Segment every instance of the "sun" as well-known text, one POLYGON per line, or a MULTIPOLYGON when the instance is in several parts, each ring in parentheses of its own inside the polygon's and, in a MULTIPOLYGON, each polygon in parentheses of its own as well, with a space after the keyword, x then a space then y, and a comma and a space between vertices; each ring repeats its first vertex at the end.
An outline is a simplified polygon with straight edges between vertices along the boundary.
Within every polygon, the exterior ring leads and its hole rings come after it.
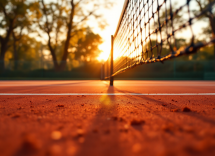
POLYGON ((97 57, 97 60, 101 62, 105 62, 108 58, 108 57, 107 53, 103 52, 98 56, 100 57, 97 57))
POLYGON ((110 54, 110 48, 109 44, 108 44, 105 42, 99 46, 99 48, 102 52, 100 54, 98 58, 97 56, 97 60, 101 62, 105 62, 108 58, 110 54))
MULTIPOLYGON (((104 62, 108 60, 106 59, 108 59, 110 55, 111 47, 109 42, 105 42, 99 46, 99 48, 102 52, 100 54, 98 58, 97 56, 97 60, 100 62, 104 62)), ((114 53, 114 60, 116 60, 119 56, 120 58, 120 54, 118 52, 117 54, 118 50, 115 50, 114 53)))

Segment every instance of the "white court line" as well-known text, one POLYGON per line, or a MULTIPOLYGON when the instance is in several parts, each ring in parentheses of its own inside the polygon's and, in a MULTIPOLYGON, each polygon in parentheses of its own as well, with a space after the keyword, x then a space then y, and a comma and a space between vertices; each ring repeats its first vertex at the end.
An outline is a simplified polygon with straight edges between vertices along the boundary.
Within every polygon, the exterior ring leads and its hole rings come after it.
MULTIPOLYGON (((77 86, 79 87, 82 86, 103 86, 103 87, 107 85, 108 85, 108 83, 106 84, 107 83, 101 84, 1 84, 0 82, 0 87, 42 87, 46 86, 53 87, 59 86, 60 87, 77 86)), ((181 83, 177 84, 128 84, 130 83, 124 84, 117 84, 116 82, 115 86, 117 87, 122 86, 160 86, 158 87, 166 86, 170 86, 175 87, 173 86, 179 87, 177 86, 184 87, 190 87, 188 86, 193 87, 215 87, 215 84, 179 84, 181 83)))
POLYGON ((164 96, 178 96, 182 95, 187 96, 200 96, 204 95, 215 96, 215 93, 0 93, 0 96, 69 96, 76 96, 80 95, 91 96, 101 95, 102 96, 106 95, 113 96, 124 96, 128 95, 137 96, 143 96, 147 95, 150 96, 155 95, 164 96))

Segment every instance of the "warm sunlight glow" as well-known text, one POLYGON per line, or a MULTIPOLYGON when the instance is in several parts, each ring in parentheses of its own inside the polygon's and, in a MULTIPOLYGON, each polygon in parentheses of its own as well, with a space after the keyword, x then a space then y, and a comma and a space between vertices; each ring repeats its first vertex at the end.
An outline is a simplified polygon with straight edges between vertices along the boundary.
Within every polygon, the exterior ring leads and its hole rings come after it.
MULTIPOLYGON (((99 49, 102 50, 101 54, 97 58, 98 61, 103 62, 107 60, 110 54, 111 48, 111 44, 108 42, 104 42, 103 44, 99 46, 99 49)), ((116 49, 114 52, 114 60, 115 60, 119 57, 120 53, 119 52, 118 54, 116 49)))
POLYGON ((103 62, 107 60, 110 54, 110 44, 109 46, 108 42, 104 42, 103 44, 99 46, 99 49, 103 51, 102 52, 97 59, 98 61, 103 62))
MULTIPOLYGON (((109 24, 106 28, 106 29, 102 31, 98 29, 95 27, 94 31, 102 36, 104 43, 99 46, 99 49, 102 50, 102 51, 98 58, 97 59, 98 61, 103 62, 107 60, 110 54, 111 46, 111 35, 114 35, 116 29, 120 16, 124 2, 124 0, 117 0, 115 4, 112 9, 107 11, 108 12, 104 14, 104 18, 106 19, 108 24, 109 24)), ((115 60, 117 56, 117 52, 115 51, 114 51, 114 58, 115 60)))

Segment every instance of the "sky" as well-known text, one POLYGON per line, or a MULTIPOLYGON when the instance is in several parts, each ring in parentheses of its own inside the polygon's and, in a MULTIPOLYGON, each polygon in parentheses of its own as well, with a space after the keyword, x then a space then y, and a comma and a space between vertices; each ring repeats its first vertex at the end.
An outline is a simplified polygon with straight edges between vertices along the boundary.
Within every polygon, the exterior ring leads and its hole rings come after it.
POLYGON ((115 35, 114 34, 116 30, 119 19, 123 8, 124 2, 126 0, 115 0, 116 3, 115 4, 111 10, 107 10, 105 14, 104 13, 104 17, 109 25, 104 30, 96 29, 95 28, 94 32, 97 33, 103 38, 104 42, 104 43, 99 46, 100 50, 102 50, 103 51, 99 57, 98 59, 101 61, 104 60, 106 60, 109 55, 111 48, 111 35, 115 35))

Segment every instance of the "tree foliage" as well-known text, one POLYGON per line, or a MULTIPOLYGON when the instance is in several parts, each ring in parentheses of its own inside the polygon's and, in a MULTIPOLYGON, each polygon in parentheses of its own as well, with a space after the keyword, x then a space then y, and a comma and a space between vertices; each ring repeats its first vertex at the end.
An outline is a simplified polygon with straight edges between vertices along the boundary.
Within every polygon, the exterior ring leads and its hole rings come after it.
POLYGON ((19 37, 22 33, 24 28, 30 25, 30 21, 28 16, 28 12, 31 6, 31 3, 29 3, 25 0, 1 0, 0 3, 0 33, 1 31, 0 38, 0 69, 4 69, 4 60, 5 54, 8 49, 11 45, 9 45, 9 41, 12 34, 13 34, 14 39, 18 39, 16 38, 16 34, 19 34, 19 37))
POLYGON ((75 57, 76 59, 80 59, 83 58, 85 60, 92 60, 97 58, 99 53, 101 52, 98 47, 102 42, 103 44, 103 41, 99 34, 95 34, 89 29, 87 29, 86 36, 84 38, 80 38, 77 43, 77 47, 75 49, 75 57))
POLYGON ((215 5, 209 7, 209 5, 207 5, 213 1, 211 0, 196 0, 197 3, 199 8, 195 11, 196 13, 204 11, 206 9, 208 10, 203 14, 204 15, 200 17, 204 20, 205 20, 205 19, 209 21, 208 24, 209 24, 208 27, 204 28, 203 29, 203 33, 207 33, 205 34, 210 35, 212 34, 214 38, 215 36, 215 10, 213 9, 215 5))
MULTIPOLYGON (((110 0, 106 1, 94 0, 52 0, 48 1, 44 0, 37 0, 33 1, 29 0, 0 0, 0 49, 0 68, 3 69, 4 65, 5 54, 12 45, 14 58, 16 60, 20 59, 19 58, 18 53, 20 44, 19 43, 24 35, 31 34, 35 37, 38 35, 43 42, 45 41, 49 50, 50 50, 56 71, 65 68, 70 49, 78 47, 78 41, 82 38, 86 36, 86 28, 89 27, 89 21, 94 24, 97 23, 100 28, 104 28, 107 24, 102 16, 101 9, 108 8, 113 4, 110 0)), ((97 37, 98 41, 101 38, 97 37)))
POLYGON ((44 33, 48 36, 46 42, 52 56, 54 65, 56 70, 61 70, 65 68, 67 59, 69 54, 69 49, 77 46, 77 43, 71 44, 71 42, 74 42, 73 38, 77 38, 76 36, 85 30, 87 22, 92 21, 90 22, 97 20, 100 27, 104 27, 106 25, 101 17, 101 13, 97 12, 103 7, 105 8, 111 6, 112 3, 109 1, 91 0, 64 0, 52 1, 48 3, 42 0, 38 2, 39 9, 35 11, 36 17, 35 22, 39 28, 38 32, 44 33), (61 48, 61 56, 62 57, 58 58, 56 53, 59 46, 63 47, 61 48), (63 46, 60 45, 63 43, 63 46))

